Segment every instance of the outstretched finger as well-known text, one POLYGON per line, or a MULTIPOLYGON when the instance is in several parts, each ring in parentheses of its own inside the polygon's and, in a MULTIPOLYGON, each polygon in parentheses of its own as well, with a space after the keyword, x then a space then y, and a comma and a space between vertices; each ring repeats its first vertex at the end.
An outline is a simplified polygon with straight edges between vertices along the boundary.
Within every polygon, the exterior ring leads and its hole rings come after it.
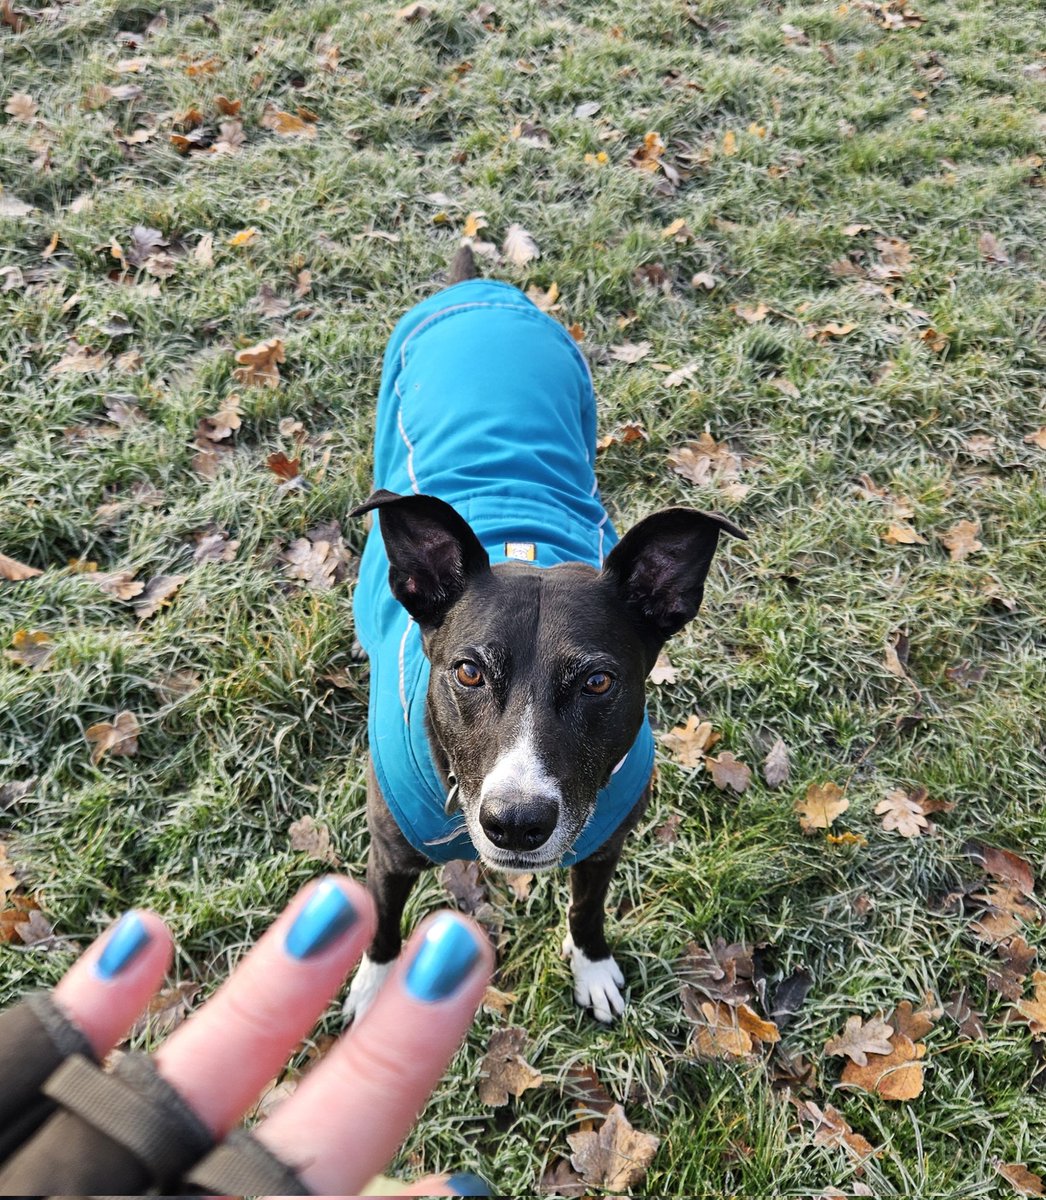
POLYGON ((388 1163, 437 1084, 472 1021, 493 968, 493 952, 480 927, 458 914, 443 911, 424 923, 412 937, 372 1007, 300 1084, 294 1095, 254 1132, 279 1159, 296 1169, 308 1188, 315 1194, 355 1194, 388 1163))
POLYGON ((121 1041, 161 984, 172 957, 171 935, 157 915, 146 910, 131 910, 124 915, 75 962, 53 991, 53 1000, 87 1039, 100 1059, 121 1041))
POLYGON ((171 1035, 154 1056, 159 1071, 218 1138, 223 1135, 243 1116, 265 1085, 284 1065, 292 1049, 311 1029, 374 934, 374 905, 363 886, 345 878, 328 876, 298 895, 210 1000, 171 1035))

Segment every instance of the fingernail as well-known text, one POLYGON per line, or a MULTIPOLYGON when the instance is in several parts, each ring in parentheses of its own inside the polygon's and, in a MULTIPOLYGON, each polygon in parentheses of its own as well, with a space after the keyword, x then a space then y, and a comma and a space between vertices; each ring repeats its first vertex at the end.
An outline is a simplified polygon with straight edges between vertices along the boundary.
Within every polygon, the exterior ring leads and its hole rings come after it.
POLYGON ((492 1195, 489 1185, 480 1176, 466 1172, 461 1172, 448 1177, 444 1184, 456 1195, 467 1197, 488 1197, 492 1195))
POLYGON ((430 926, 408 969, 405 981, 406 990, 415 998, 427 1002, 439 1001, 451 995, 468 975, 480 956, 480 948, 471 930, 449 912, 437 917, 430 926))
POLYGON ((321 952, 356 922, 358 913, 335 881, 327 879, 318 885, 288 931, 285 941, 285 949, 294 958, 305 959, 321 952))
POLYGON ((104 980, 110 980, 130 965, 151 940, 151 935, 136 912, 131 911, 124 914, 112 928, 101 954, 95 964, 95 973, 104 980))

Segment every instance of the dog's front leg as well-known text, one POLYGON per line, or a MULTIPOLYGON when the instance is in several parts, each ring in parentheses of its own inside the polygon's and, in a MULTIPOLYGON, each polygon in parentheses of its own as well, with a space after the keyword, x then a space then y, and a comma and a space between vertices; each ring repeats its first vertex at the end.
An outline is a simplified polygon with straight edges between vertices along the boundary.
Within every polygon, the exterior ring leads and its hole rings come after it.
POLYGON ((563 944, 563 956, 569 959, 574 981, 574 995, 578 1004, 591 1010, 597 1020, 608 1023, 623 1013, 625 1005, 623 994, 624 977, 609 948, 604 931, 606 898, 610 882, 619 857, 620 847, 607 856, 606 849, 572 867, 570 871, 571 901, 568 917, 568 933, 563 944))
POLYGON ((563 944, 563 957, 569 959, 574 980, 574 993, 577 1004, 591 1009, 596 1019, 607 1024, 624 1012, 625 1002, 622 993, 625 978, 611 953, 605 937, 605 905, 610 883, 627 837, 644 814, 650 799, 651 787, 649 782, 638 802, 620 827, 601 849, 570 869, 571 902, 568 915, 568 933, 563 944))
POLYGON ((401 925, 404 908, 409 894, 421 871, 429 864, 404 839, 389 811, 377 783, 372 767, 368 765, 367 810, 370 839, 367 868, 367 886, 375 902, 378 917, 375 936, 368 951, 361 960, 342 1010, 347 1020, 361 1017, 371 1005, 397 957, 402 944, 401 925))

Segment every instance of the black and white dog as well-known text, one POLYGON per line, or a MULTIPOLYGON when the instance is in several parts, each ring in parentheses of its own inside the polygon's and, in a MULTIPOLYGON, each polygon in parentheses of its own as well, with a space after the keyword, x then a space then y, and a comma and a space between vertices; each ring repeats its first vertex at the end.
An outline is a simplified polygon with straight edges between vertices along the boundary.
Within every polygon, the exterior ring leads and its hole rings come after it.
POLYGON ((345 1006, 348 1016, 365 1012, 400 949, 403 906, 419 872, 434 863, 469 857, 511 873, 570 866, 572 895, 564 953, 570 959, 577 1001, 604 1022, 623 1012, 624 979, 604 937, 604 900, 625 839, 645 811, 653 762, 653 739, 645 716, 644 683, 663 643, 697 613, 720 532, 745 535, 722 516, 676 507, 647 516, 618 541, 599 498, 594 473, 596 407, 588 366, 568 333, 511 285, 476 278, 470 251, 464 249, 451 267, 453 285, 412 308, 399 322, 387 348, 377 414, 374 494, 353 513, 378 512, 369 534, 354 598, 357 635, 371 662, 368 884, 380 912, 377 935, 354 980, 345 1006))

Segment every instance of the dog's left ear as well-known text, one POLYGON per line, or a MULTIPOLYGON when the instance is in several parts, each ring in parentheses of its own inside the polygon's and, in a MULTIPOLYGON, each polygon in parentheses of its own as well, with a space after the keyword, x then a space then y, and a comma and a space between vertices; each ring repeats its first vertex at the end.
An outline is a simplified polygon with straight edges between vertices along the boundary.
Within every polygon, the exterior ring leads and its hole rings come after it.
POLYGON ((722 515, 678 507, 654 513, 633 526, 611 552, 604 565, 603 576, 613 582, 635 619, 658 647, 696 615, 703 597, 705 579, 714 556, 721 531, 744 540, 748 535, 722 515))
POLYGON ((450 505, 436 497, 422 494, 401 495, 385 490, 378 490, 348 514, 355 517, 377 509, 384 544, 390 565, 389 582, 394 596, 424 630, 439 626, 450 607, 461 597, 472 577, 489 570, 489 557, 470 526, 450 505))

